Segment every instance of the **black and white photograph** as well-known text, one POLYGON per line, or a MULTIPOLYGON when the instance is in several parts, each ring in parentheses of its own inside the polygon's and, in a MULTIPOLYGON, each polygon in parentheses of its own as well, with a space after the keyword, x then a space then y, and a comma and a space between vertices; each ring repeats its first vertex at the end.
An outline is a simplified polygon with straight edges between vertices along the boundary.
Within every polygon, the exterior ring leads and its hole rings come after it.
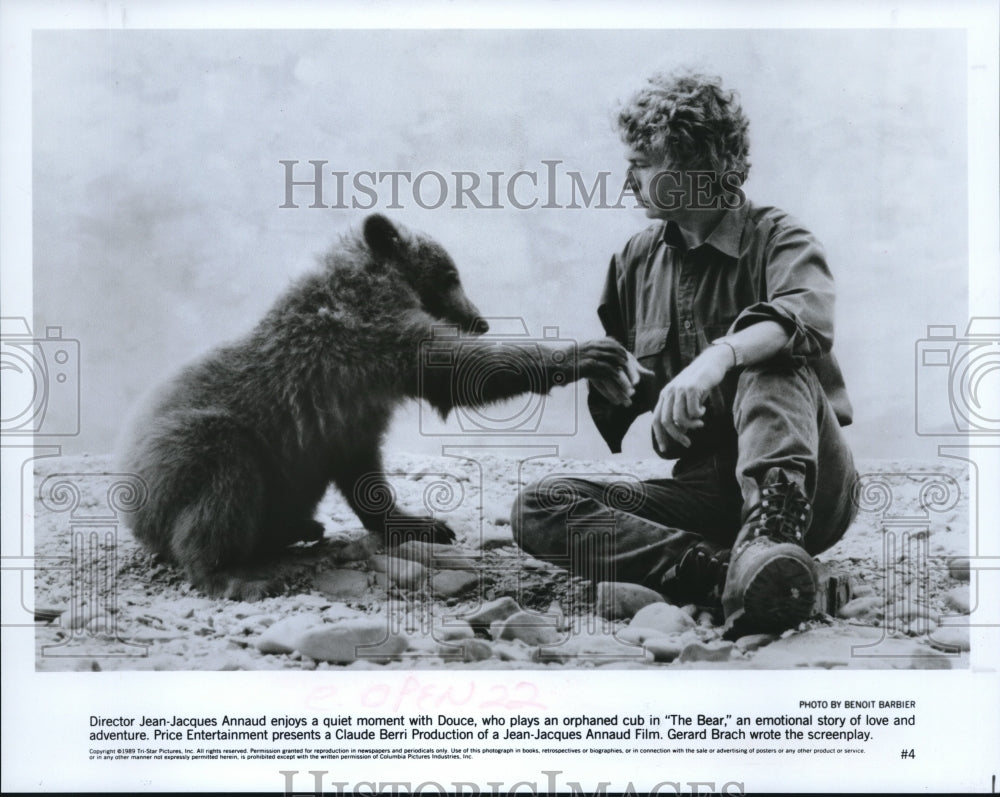
POLYGON ((995 486, 1000 475, 1000 344, 997 9, 980 2, 830 8, 774 3, 481 6, 477 11, 446 3, 220 5, 204 13, 178 3, 2 3, 1 171, 4 791, 247 791, 281 793, 748 793, 754 791, 996 791, 1000 737, 1000 563, 995 486))

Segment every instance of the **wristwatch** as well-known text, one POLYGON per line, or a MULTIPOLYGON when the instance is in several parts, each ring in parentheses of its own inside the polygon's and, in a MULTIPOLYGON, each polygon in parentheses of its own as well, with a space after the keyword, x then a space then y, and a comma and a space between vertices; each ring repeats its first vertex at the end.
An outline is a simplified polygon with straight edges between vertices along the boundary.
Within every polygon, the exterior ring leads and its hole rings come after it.
POLYGON ((741 347, 730 337, 722 337, 712 341, 710 345, 724 345, 729 347, 733 354, 734 360, 734 367, 742 367, 745 363, 744 354, 741 347))

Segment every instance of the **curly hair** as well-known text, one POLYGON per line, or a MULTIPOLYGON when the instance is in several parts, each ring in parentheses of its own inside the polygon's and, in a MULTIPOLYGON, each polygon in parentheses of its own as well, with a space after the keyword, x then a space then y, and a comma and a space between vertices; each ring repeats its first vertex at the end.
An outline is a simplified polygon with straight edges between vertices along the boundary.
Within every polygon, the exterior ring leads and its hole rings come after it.
POLYGON ((734 92, 722 90, 720 78, 684 71, 678 74, 656 73, 648 79, 648 85, 641 89, 620 109, 617 120, 622 139, 626 145, 657 159, 667 159, 679 169, 714 171, 718 174, 736 171, 745 179, 750 167, 749 154, 748 121, 734 92))

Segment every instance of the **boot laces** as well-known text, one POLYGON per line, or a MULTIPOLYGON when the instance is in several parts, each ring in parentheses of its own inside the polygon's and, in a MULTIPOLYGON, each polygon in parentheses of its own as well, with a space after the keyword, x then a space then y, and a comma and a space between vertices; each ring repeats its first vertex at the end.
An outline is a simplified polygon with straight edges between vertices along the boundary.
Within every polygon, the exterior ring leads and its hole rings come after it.
POLYGON ((751 526, 749 534, 750 539, 764 536, 777 542, 788 542, 803 545, 805 531, 808 527, 811 510, 810 502, 792 485, 778 483, 763 486, 761 490, 761 500, 748 519, 747 523, 751 526))
POLYGON ((703 598, 718 598, 721 594, 729 565, 730 553, 729 549, 717 549, 702 543, 696 543, 688 548, 668 575, 677 587, 689 596, 703 598))

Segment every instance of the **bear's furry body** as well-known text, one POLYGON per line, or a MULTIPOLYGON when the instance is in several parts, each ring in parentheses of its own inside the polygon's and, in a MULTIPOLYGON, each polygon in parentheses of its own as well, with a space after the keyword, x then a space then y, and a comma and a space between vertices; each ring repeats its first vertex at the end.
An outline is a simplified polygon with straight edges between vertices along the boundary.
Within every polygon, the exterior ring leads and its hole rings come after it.
MULTIPOLYGON (((421 343, 431 338, 436 324, 453 323, 469 333, 442 345, 462 348, 461 356, 488 356, 495 345, 477 347, 475 335, 487 326, 463 292, 450 256, 432 240, 400 229, 379 215, 366 220, 364 236, 347 237, 327 255, 321 269, 298 280, 244 340, 216 349, 169 380, 134 418, 123 437, 121 466, 144 481, 147 501, 128 518, 136 537, 161 556, 182 566, 194 585, 210 593, 251 600, 269 589, 259 567, 275 552, 294 542, 320 539, 323 527, 312 516, 331 482, 338 487, 367 529, 382 535, 387 517, 407 517, 393 506, 375 505, 365 496, 391 494, 383 477, 380 447, 394 409, 405 399, 425 398, 444 415, 451 409, 457 393, 439 368, 422 380, 420 367, 421 343)), ((600 341, 582 346, 571 377, 610 374, 625 361, 616 344, 600 341)), ((474 400, 484 404, 534 388, 517 374, 492 381, 474 400)), ((547 374, 543 391, 567 380, 568 367, 543 354, 543 362, 529 362, 547 374)), ((425 517, 413 523, 434 541, 451 542, 455 534, 443 523, 425 517)))

